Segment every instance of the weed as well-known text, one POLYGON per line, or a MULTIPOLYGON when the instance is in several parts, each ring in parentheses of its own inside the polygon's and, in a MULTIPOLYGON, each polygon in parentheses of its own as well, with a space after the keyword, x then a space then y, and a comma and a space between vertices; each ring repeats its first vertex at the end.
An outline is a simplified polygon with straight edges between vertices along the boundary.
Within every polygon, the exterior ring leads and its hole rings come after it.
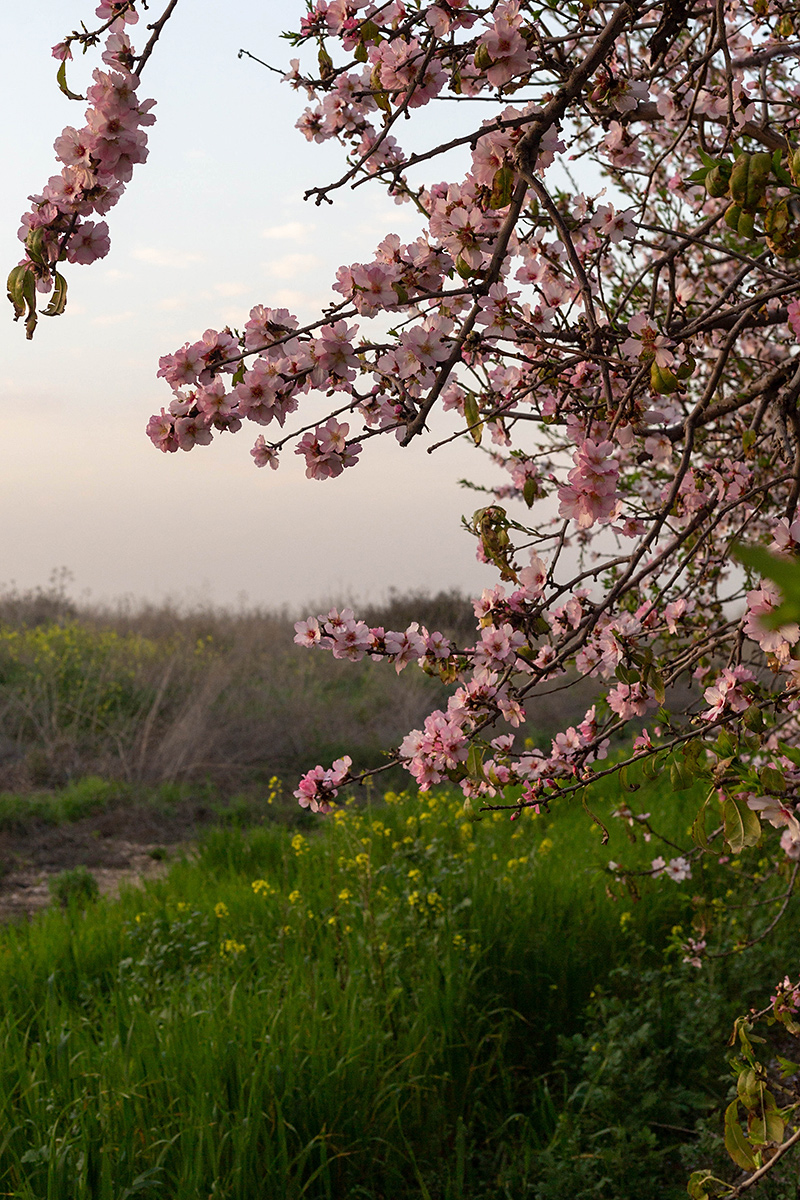
POLYGON ((98 898, 99 890, 97 882, 93 874, 85 866, 79 866, 59 872, 49 880, 49 889, 54 902, 64 908, 73 908, 83 909, 98 898))

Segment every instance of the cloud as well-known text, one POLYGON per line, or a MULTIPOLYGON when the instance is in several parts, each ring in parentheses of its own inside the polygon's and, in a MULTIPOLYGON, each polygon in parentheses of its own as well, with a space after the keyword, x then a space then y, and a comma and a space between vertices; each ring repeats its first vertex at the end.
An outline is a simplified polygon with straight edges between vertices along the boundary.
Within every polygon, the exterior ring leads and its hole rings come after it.
POLYGON ((119 324, 123 322, 128 321, 137 316, 136 312, 130 311, 114 314, 106 314, 92 318, 92 324, 96 325, 107 326, 119 324))
POLYGON ((320 260, 315 254, 307 254, 296 253, 292 254, 286 254, 264 264, 269 274, 278 279, 301 282, 304 276, 313 272, 320 264, 320 260))
POLYGON ((180 309, 186 307, 187 301, 185 295, 178 296, 162 297, 158 302, 156 307, 161 310, 171 311, 180 309))
MULTIPOLYGON (((305 305, 309 305, 309 298, 305 293, 292 289, 278 289, 272 294, 271 298, 274 304, 294 310, 300 309, 305 305)), ((317 308, 312 303, 311 308, 317 308)))
POLYGON ((238 296, 249 290, 245 284, 237 282, 228 282, 222 281, 214 285, 214 291, 223 296, 230 297, 238 296))
POLYGON ((132 251, 132 258, 157 266, 182 269, 194 263, 203 262, 203 256, 187 252, 177 252, 165 250, 157 247, 141 247, 132 251))
POLYGON ((268 239, 278 239, 285 240, 306 241, 315 228, 313 222, 305 222, 293 221, 283 224, 269 227, 262 231, 261 236, 268 239))

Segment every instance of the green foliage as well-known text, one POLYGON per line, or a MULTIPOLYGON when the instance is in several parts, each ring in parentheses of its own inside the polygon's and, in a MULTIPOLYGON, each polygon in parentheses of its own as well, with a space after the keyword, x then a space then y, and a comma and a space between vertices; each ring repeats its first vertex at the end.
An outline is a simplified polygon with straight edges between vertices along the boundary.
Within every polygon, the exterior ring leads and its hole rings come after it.
MULTIPOLYGON (((776 968, 772 949, 699 972, 680 961, 681 922, 691 918, 695 885, 640 879, 648 904, 636 904, 607 871, 608 856, 646 864, 654 851, 626 822, 608 817, 619 798, 604 780, 590 799, 612 834, 604 847, 577 803, 552 819, 526 814, 513 826, 501 814, 467 822, 456 795, 397 796, 360 808, 353 803, 300 832, 268 825, 211 829, 193 860, 174 863, 167 879, 88 907, 80 919, 54 908, 30 925, 5 929, 0 944, 0 1190, 24 1199, 85 1200, 149 1191, 176 1200, 206 1196, 255 1197, 469 1200, 677 1197, 685 1187, 682 1142, 696 1155, 694 1124, 727 1098, 720 1030, 766 986, 776 968), (609 880, 620 899, 605 896, 609 880)), ((641 788, 642 798, 669 837, 684 838, 697 798, 689 791, 676 800, 664 778, 641 788)), ((709 1169, 729 1175, 721 1130, 708 1121, 709 1169)))
POLYGON ((0 831, 19 831, 36 824, 54 825, 77 820, 102 810, 112 803, 123 798, 129 793, 125 786, 94 776, 89 776, 72 782, 60 790, 51 792, 0 792, 0 831))
POLYGON ((54 902, 64 908, 75 908, 82 909, 97 899, 99 895, 99 890, 97 882, 93 874, 85 866, 78 866, 74 868, 64 870, 51 878, 49 882, 49 889, 54 902))

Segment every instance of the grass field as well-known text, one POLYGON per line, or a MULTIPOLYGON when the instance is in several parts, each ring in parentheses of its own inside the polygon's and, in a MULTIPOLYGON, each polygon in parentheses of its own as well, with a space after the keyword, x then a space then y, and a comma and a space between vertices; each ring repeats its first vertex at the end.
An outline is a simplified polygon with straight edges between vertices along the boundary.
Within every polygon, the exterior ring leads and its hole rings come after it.
MULTIPOLYGON (((721 866, 712 858, 685 883, 644 881, 645 902, 607 898, 608 858, 648 864, 656 851, 612 819, 612 842, 604 847, 580 808, 538 818, 465 820, 456 793, 425 797, 392 795, 345 807, 325 822, 210 829, 195 856, 175 863, 165 880, 125 892, 118 902, 75 900, 0 935, 0 1194, 28 1200, 117 1200, 143 1194, 178 1200, 278 1197, 446 1200, 679 1197, 691 1166, 727 1167, 711 1112, 726 1096, 725 1046, 729 1020, 774 983, 796 941, 797 912, 791 910, 772 942, 697 971, 676 952, 710 872, 729 871, 734 901, 750 888, 757 862, 721 866)), ((692 796, 673 796, 655 784, 645 798, 654 820, 676 843, 685 844, 692 796)), ((592 801, 605 820, 616 799, 598 794, 592 801)), ((783 1197, 780 1181, 765 1196, 783 1197)))

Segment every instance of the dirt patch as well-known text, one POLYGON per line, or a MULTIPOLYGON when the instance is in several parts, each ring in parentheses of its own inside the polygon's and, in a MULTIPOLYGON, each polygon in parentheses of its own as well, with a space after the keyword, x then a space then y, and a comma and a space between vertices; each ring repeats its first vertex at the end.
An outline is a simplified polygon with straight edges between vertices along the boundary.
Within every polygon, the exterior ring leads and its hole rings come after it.
POLYGON ((213 819, 213 814, 201 804, 188 803, 167 811, 144 805, 128 805, 103 811, 70 824, 38 825, 0 833, 0 922, 14 921, 31 916, 51 903, 49 879, 64 870, 83 865, 93 873, 102 895, 116 896, 122 883, 136 883, 165 876, 170 859, 188 850, 200 829, 213 819))

